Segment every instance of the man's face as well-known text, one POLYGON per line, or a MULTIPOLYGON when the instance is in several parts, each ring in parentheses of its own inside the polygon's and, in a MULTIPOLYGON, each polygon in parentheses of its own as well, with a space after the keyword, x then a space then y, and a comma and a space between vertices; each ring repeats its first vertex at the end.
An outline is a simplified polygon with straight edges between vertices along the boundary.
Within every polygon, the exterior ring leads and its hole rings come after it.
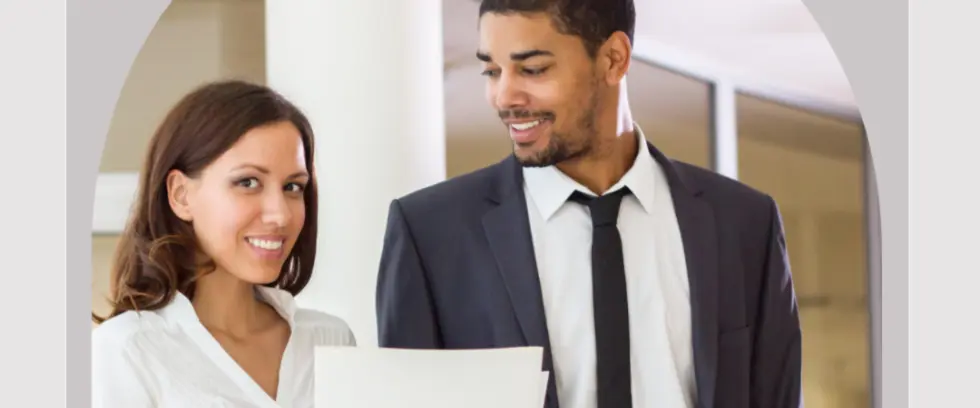
POLYGON ((480 46, 477 57, 484 62, 487 77, 486 94, 488 101, 498 112, 502 121, 507 125, 514 147, 515 156, 525 166, 548 166, 589 154, 595 133, 595 111, 597 107, 600 79, 597 75, 595 62, 587 53, 581 39, 557 31, 547 13, 525 14, 509 14, 487 13, 480 18, 480 46))

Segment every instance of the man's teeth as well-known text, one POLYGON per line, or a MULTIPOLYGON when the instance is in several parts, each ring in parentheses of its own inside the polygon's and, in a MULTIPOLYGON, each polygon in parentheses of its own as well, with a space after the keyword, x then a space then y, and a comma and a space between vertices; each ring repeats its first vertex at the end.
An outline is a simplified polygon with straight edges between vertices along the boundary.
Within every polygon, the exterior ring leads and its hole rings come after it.
POLYGON ((536 126, 541 123, 541 120, 536 120, 536 121, 524 123, 515 123, 511 125, 514 129, 522 131, 530 129, 536 126))
POLYGON ((248 242, 252 245, 262 249, 271 250, 277 250, 282 247, 283 241, 279 240, 274 241, 257 239, 253 238, 248 238, 248 242))

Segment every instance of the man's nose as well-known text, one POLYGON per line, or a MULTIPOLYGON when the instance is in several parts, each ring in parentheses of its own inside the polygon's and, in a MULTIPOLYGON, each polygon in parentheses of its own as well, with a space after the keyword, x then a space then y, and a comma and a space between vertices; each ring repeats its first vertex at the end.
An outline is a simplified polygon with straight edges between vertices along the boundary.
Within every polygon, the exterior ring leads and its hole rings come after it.
POLYGON ((498 110, 505 110, 522 108, 528 105, 528 94, 523 90, 523 85, 520 80, 511 76, 506 74, 502 74, 496 85, 496 106, 498 110))

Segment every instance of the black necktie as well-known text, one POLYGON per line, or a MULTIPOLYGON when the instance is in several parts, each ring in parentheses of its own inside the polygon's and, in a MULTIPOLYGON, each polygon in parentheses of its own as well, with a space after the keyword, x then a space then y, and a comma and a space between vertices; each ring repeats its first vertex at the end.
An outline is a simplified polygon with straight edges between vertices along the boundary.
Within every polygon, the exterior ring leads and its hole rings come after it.
POLYGON ((631 192, 627 187, 599 197, 592 197, 577 191, 569 198, 589 207, 593 223, 592 266, 593 302, 596 346, 597 394, 597 408, 628 408, 632 406, 631 388, 629 321, 625 271, 621 238, 617 226, 618 214, 622 198, 631 192))

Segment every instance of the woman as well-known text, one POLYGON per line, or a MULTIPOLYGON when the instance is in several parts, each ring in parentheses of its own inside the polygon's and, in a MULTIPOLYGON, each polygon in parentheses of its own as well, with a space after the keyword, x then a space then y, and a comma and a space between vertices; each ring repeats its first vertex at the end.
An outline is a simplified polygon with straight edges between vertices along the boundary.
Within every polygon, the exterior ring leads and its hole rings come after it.
POLYGON ((132 214, 117 251, 112 273, 111 311, 107 319, 92 316, 100 325, 93 331, 93 407, 313 407, 313 347, 323 345, 353 346, 356 342, 346 322, 324 313, 297 308, 293 299, 309 281, 315 259, 317 231, 317 187, 315 182, 313 133, 307 119, 297 108, 269 88, 238 81, 226 81, 204 85, 181 100, 170 112, 151 140, 132 214))

